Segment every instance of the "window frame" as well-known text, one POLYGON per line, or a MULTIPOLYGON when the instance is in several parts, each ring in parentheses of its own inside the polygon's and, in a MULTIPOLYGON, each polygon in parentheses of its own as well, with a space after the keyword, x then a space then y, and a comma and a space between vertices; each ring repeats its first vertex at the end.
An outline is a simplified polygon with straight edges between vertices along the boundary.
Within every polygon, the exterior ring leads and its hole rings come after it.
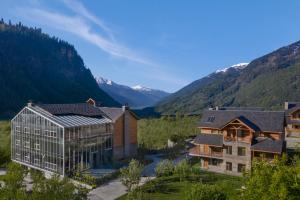
POLYGON ((238 155, 239 156, 246 156, 246 147, 237 147, 238 149, 237 148, 238 152, 237 151, 238 155), (240 152, 240 150, 241 150, 241 151, 240 152))

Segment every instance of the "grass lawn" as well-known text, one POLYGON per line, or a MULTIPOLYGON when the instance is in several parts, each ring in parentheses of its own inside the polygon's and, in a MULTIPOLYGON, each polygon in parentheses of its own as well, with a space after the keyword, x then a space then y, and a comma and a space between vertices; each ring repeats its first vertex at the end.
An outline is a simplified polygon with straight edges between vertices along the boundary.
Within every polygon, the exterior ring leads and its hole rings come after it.
MULTIPOLYGON (((199 173, 190 176, 181 182, 177 176, 163 177, 158 178, 142 186, 143 195, 143 199, 160 200, 169 199, 176 200, 180 200, 184 199, 185 193, 187 189, 191 186, 196 183, 211 184, 216 184, 222 188, 222 189, 227 195, 230 200, 235 200, 239 199, 239 190, 242 184, 242 178, 238 177, 221 174, 214 173, 205 171, 199 171, 199 173)), ((125 195, 121 197, 120 196, 119 200, 125 200, 127 195, 125 195)))

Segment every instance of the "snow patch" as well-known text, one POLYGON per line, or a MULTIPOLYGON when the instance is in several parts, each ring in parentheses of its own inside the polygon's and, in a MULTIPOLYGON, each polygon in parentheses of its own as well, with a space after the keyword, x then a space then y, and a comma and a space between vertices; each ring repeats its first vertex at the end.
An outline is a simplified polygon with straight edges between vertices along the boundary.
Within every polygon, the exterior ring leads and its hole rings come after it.
POLYGON ((137 91, 152 91, 152 89, 150 89, 150 88, 139 85, 135 85, 137 86, 134 86, 131 88, 137 91))
POLYGON ((229 67, 223 68, 225 69, 217 70, 216 69, 216 73, 218 73, 223 72, 223 73, 227 71, 228 69, 233 68, 241 70, 247 67, 249 63, 239 63, 234 65, 233 65, 229 67))

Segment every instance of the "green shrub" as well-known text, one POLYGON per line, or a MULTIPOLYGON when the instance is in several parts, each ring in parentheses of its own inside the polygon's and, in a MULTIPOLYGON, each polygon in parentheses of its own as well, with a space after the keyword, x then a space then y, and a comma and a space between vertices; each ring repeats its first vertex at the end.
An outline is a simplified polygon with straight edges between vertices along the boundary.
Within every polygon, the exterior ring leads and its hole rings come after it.
POLYGON ((196 184, 186 189, 185 200, 226 200, 227 198, 225 193, 216 185, 197 184, 196 184))
POLYGON ((157 164, 156 169, 155 167, 155 172, 157 177, 165 176, 169 176, 173 174, 174 172, 174 165, 172 161, 165 159, 167 160, 164 160, 157 164))
POLYGON ((180 181, 183 181, 185 177, 186 178, 191 172, 191 167, 187 160, 185 159, 183 160, 181 160, 175 167, 174 173, 178 175, 180 177, 180 181))

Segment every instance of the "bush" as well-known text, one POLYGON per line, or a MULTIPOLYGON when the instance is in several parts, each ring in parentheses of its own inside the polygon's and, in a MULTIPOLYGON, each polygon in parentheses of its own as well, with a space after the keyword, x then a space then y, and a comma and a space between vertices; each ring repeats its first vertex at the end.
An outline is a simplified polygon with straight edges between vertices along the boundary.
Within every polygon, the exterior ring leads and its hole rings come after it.
POLYGON ((158 164, 155 169, 155 172, 157 177, 168 176, 172 175, 174 172, 174 165, 172 161, 168 160, 164 160, 159 163, 158 164))
POLYGON ((128 188, 129 193, 131 193, 135 187, 139 184, 141 178, 141 174, 143 167, 138 161, 133 159, 129 164, 129 166, 125 168, 120 169, 121 179, 122 183, 128 188))
POLYGON ((183 179, 187 177, 191 172, 191 167, 187 160, 185 159, 183 160, 181 160, 175 167, 174 173, 178 175, 180 178, 180 182, 184 180, 183 179))
POLYGON ((185 196, 185 200, 226 200, 227 198, 225 193, 221 191, 220 187, 219 187, 216 185, 197 184, 196 184, 191 187, 187 188, 185 196))

